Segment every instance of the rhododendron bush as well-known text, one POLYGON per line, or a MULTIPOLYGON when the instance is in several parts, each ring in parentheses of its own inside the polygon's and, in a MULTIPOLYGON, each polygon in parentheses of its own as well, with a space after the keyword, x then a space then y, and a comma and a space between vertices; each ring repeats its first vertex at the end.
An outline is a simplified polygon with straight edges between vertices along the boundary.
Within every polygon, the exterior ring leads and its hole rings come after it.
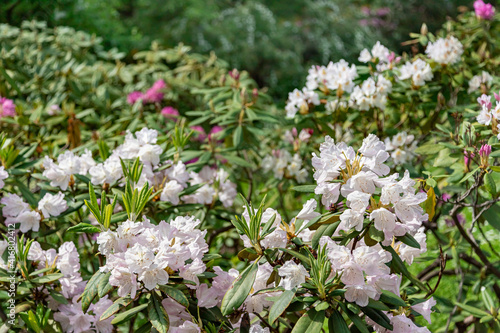
POLYGON ((1 24, 0 65, 0 201, 2 212, 0 251, 1 332, 398 332, 500 332, 500 160, 500 81, 498 76, 500 25, 493 6, 476 0, 473 9, 446 23, 442 31, 430 33, 425 25, 404 44, 411 45, 411 53, 396 54, 378 42, 361 51, 357 64, 338 59, 311 67, 305 83, 279 101, 272 101, 243 70, 230 69, 214 55, 191 54, 186 46, 166 50, 156 43, 127 62, 114 50, 107 50, 92 36, 63 27, 50 29, 40 22, 25 22, 21 28, 1 24))

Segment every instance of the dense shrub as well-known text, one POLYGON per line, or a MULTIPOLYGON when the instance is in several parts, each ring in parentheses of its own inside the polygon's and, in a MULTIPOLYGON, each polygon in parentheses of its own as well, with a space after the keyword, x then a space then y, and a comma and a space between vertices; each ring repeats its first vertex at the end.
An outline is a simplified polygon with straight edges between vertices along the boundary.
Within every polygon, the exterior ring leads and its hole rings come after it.
POLYGON ((464 12, 434 35, 425 25, 411 36, 412 53, 400 56, 378 42, 361 51, 355 64, 339 59, 309 68, 304 88, 292 90, 284 109, 277 107, 246 73, 230 69, 214 55, 192 54, 183 44, 167 50, 154 43, 151 50, 135 53, 133 61, 124 64, 121 52, 104 48, 98 38, 66 27, 49 28, 37 21, 26 22, 19 28, 1 25, 0 138, 2 229, 0 273, 3 330, 51 332, 70 331, 249 332, 403 332, 496 331, 499 327, 500 267, 498 232, 500 169, 498 159, 500 106, 498 68, 499 19, 486 4, 477 1, 476 12, 464 12))

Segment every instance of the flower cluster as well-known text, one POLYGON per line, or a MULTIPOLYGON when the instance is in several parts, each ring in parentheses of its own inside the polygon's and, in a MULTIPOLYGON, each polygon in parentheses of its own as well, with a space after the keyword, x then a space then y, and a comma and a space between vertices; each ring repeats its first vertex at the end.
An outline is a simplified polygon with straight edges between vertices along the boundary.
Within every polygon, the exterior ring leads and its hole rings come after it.
MULTIPOLYGON (((180 203, 179 194, 189 186, 202 185, 192 194, 181 197, 184 203, 212 204, 218 198, 226 208, 231 206, 236 196, 236 185, 230 181, 228 173, 223 169, 216 170, 206 165, 199 173, 187 170, 186 164, 180 161, 176 163, 170 160, 160 163, 163 148, 157 144, 158 132, 152 129, 144 128, 134 133, 127 132, 124 143, 115 148, 107 159, 101 163, 96 163, 92 158, 91 152, 87 151, 79 157, 69 150, 58 157, 58 163, 54 163, 50 158, 44 157, 44 176, 51 180, 51 185, 60 187, 63 191, 75 182, 73 174, 85 175, 89 174, 92 184, 105 186, 113 184, 123 179, 123 171, 120 159, 127 160, 139 158, 143 164, 143 168, 140 180, 136 186, 141 188, 146 182, 157 190, 162 190, 160 200, 176 205, 180 203)), ((121 187, 125 184, 117 184, 121 187)))
POLYGON ((0 118, 7 117, 12 117, 16 116, 15 106, 12 100, 0 96, 0 118))
POLYGON ((467 91, 469 94, 475 91, 480 90, 483 85, 485 88, 489 88, 492 84, 493 78, 488 72, 484 71, 481 72, 483 73, 473 76, 469 82, 469 87, 467 91))
POLYGON ((73 175, 77 174, 82 175, 86 175, 90 168, 91 168, 96 164, 92 157, 92 153, 88 150, 84 150, 86 151, 80 156, 75 155, 72 151, 66 151, 57 157, 57 163, 47 156, 46 155, 43 161, 43 166, 44 170, 43 175, 50 180, 50 185, 59 188, 64 191, 71 185, 74 184, 75 180, 73 175))
POLYGON ((318 94, 308 88, 304 87, 301 91, 297 89, 290 93, 289 94, 287 103, 286 108, 288 118, 293 118, 298 111, 305 111, 309 110, 309 105, 319 105, 320 103, 318 94))
POLYGON ((474 3, 474 7, 475 13, 478 18, 488 20, 492 20, 495 14, 495 9, 492 4, 486 3, 482 0, 476 0, 474 3))
POLYGON ((386 108, 385 107, 387 102, 387 95, 391 92, 392 88, 392 82, 380 75, 376 77, 376 81, 371 77, 366 80, 359 86, 355 86, 350 96, 350 105, 357 109, 362 111, 366 111, 371 108, 376 107, 382 110, 386 108))
POLYGON ((390 51, 389 49, 377 41, 375 45, 372 47, 371 52, 367 49, 363 49, 360 54, 358 60, 363 63, 376 62, 376 68, 378 72, 382 72, 394 68, 392 67, 400 61, 401 57, 396 57, 395 53, 390 51))
POLYGON ((146 94, 139 91, 134 91, 127 96, 127 102, 132 105, 139 101, 140 101, 144 104, 151 103, 158 103, 162 101, 164 94, 162 91, 166 88, 165 82, 161 79, 153 84, 151 88, 146 91, 146 94))
POLYGON ((396 165, 408 163, 414 155, 414 151, 417 147, 417 141, 414 140, 414 135, 405 133, 407 132, 400 132, 391 138, 387 138, 384 140, 386 148, 388 152, 392 151, 391 156, 392 160, 396 165))
MULTIPOLYGON (((362 141, 364 142, 357 153, 344 143, 335 144, 333 140, 328 135, 320 148, 320 156, 314 155, 312 163, 316 170, 314 177, 318 184, 315 192, 322 195, 322 203, 328 208, 335 204, 341 195, 345 198, 347 207, 340 216, 341 222, 337 230, 349 230, 353 228, 359 231, 364 227, 365 218, 369 218, 375 228, 384 233, 385 238, 382 244, 389 245, 393 240, 394 236, 402 236, 407 233, 414 235, 421 232, 420 228, 427 216, 419 205, 427 199, 426 193, 415 193, 414 182, 407 171, 401 180, 397 182, 397 174, 382 178, 389 173, 389 167, 383 163, 390 157, 384 143, 374 135, 370 135, 362 141), (380 193, 378 200, 376 193, 380 193)), ((412 253, 404 257, 408 262, 412 261, 412 253)), ((425 241, 425 234, 422 233, 425 241)))
POLYGON ((425 51, 429 58, 441 64, 452 64, 457 63, 460 59, 463 52, 463 46, 458 39, 453 36, 449 36, 446 38, 440 38, 434 42, 429 42, 425 51))
POLYGON ((308 175, 307 170, 303 167, 302 163, 302 157, 296 152, 292 157, 292 154, 286 150, 282 149, 273 150, 272 155, 267 155, 262 161, 261 166, 264 172, 268 172, 272 170, 275 178, 279 179, 288 178, 293 178, 299 183, 304 183, 308 175))
POLYGON ((432 80, 433 76, 432 70, 429 64, 419 58, 412 62, 406 62, 399 70, 400 72, 399 79, 403 80, 411 78, 413 86, 423 86, 426 81, 432 80))
POLYGON ((56 217, 63 213, 67 208, 67 204, 64 198, 64 194, 60 192, 56 196, 46 192, 44 197, 38 202, 38 209, 34 210, 23 200, 23 198, 15 194, 11 194, 7 193, 0 201, 4 206, 2 210, 6 225, 18 223, 20 224, 19 230, 24 233, 30 231, 28 230, 38 231, 40 226, 40 221, 44 218, 56 217))
POLYGON ((61 287, 61 292, 65 298, 70 299, 81 294, 85 286, 86 282, 82 280, 79 270, 80 270, 80 257, 75 245, 73 242, 66 242, 61 245, 57 251, 54 249, 43 250, 38 242, 34 241, 30 247, 28 259, 38 263, 38 269, 42 269, 50 267, 59 269, 58 270, 65 276, 59 280, 61 287))
POLYGON ((494 108, 491 100, 491 96, 484 94, 480 97, 477 100, 481 108, 481 110, 479 114, 476 118, 479 124, 491 126, 493 134, 494 132, 500 140, 500 93, 498 94, 495 93, 496 104, 494 108))
POLYGON ((118 287, 118 295, 124 297, 130 295, 133 299, 138 291, 143 287, 150 291, 158 285, 165 285, 169 280, 169 274, 177 273, 181 277, 199 284, 198 275, 205 271, 206 267, 202 260, 203 255, 209 250, 204 238, 207 232, 195 229, 201 222, 193 217, 184 217, 180 216, 168 223, 162 221, 157 225, 152 224, 145 217, 143 222, 125 221, 114 231, 108 230, 100 233, 97 239, 99 250, 107 259, 106 265, 99 269, 103 272, 111 272, 110 284, 118 287))
POLYGON ((307 89, 312 90, 320 88, 331 90, 337 90, 341 93, 344 92, 351 92, 354 86, 354 81, 358 76, 355 64, 351 65, 343 59, 335 63, 331 62, 326 66, 313 66, 309 69, 306 84, 307 89))

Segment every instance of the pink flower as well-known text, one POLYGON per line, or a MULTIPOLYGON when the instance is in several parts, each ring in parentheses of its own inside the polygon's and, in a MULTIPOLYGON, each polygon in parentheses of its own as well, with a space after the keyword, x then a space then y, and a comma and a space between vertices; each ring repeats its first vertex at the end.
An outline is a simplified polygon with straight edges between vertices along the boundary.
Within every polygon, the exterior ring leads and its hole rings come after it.
POLYGON ((238 81, 240 77, 240 75, 239 71, 235 68, 233 70, 229 72, 229 76, 235 80, 236 81, 238 81))
POLYGON ((193 136, 196 141, 202 142, 206 140, 207 136, 204 130, 201 126, 192 126, 189 128, 195 132, 193 136))
POLYGON ((161 102, 161 99, 162 101, 164 95, 162 91, 166 86, 165 82, 161 79, 157 81, 156 81, 150 89, 148 89, 144 95, 144 101, 147 102, 152 103, 161 102))
POLYGON ((498 94, 496 93, 494 93, 495 100, 499 102, 500 102, 500 90, 498 94))
POLYGON ((447 202, 451 197, 451 195, 447 193, 443 193, 441 199, 445 202, 447 202))
POLYGON ((495 12, 495 9, 492 4, 487 4, 482 1, 484 0, 476 0, 473 5, 475 10, 475 13, 478 18, 488 20, 492 20, 494 16, 495 12))
POLYGON ((161 114, 167 118, 170 119, 174 120, 180 115, 178 110, 170 106, 166 106, 168 107, 164 107, 161 111, 161 114))
POLYGON ((475 155, 473 152, 469 152, 466 150, 464 150, 464 162, 467 167, 471 158, 472 159, 475 155))
POLYGON ((484 105, 490 110, 492 106, 491 100, 491 96, 485 95, 487 94, 483 94, 479 97, 478 97, 477 101, 481 106, 484 105))
POLYGON ((8 99, 4 97, 0 97, 0 118, 5 117, 12 117, 16 116, 15 106, 12 100, 8 99))
POLYGON ((127 101, 130 105, 134 105, 137 101, 144 98, 143 94, 141 92, 137 91, 134 91, 127 95, 127 101))
MULTIPOLYGON (((208 136, 209 140, 212 140, 213 135, 220 132, 224 129, 220 126, 217 126, 217 125, 213 127, 210 131, 208 136)), ((215 137, 217 137, 216 135, 215 137)))

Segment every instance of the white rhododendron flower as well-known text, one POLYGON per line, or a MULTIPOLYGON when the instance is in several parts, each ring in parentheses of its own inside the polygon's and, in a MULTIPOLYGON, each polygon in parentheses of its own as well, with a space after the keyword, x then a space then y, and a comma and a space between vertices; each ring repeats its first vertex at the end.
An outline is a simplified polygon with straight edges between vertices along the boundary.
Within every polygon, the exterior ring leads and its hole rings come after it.
POLYGON ((292 261, 287 261, 283 266, 278 269, 278 273, 282 278, 280 285, 286 290, 291 290, 299 286, 306 281, 306 277, 309 277, 309 275, 305 268, 301 264, 297 264, 292 261))
POLYGON ((38 204, 38 208, 42 213, 45 218, 52 217, 57 217, 67 209, 67 204, 64 198, 64 194, 59 191, 57 195, 53 195, 47 192, 44 197, 40 200, 38 204))
POLYGON ((460 61, 463 50, 463 46, 457 38, 453 36, 449 36, 446 38, 440 38, 433 42, 429 42, 425 51, 428 56, 433 60, 441 64, 452 64, 456 63, 460 61))

